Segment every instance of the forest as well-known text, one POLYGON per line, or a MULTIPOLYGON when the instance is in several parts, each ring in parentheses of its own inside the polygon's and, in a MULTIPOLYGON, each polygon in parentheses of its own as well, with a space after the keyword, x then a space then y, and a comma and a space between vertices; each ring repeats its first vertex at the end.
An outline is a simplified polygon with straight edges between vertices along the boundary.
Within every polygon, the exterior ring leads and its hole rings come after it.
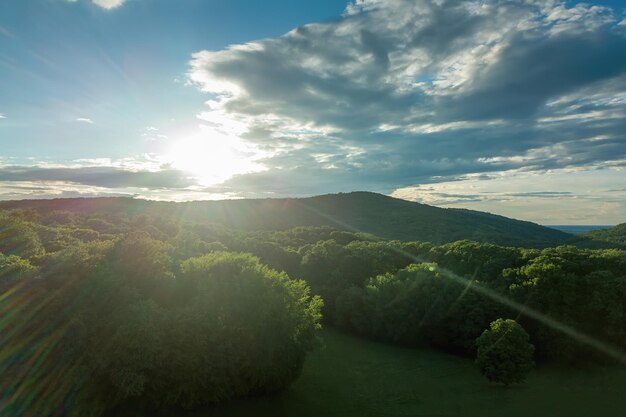
POLYGON ((616 247, 619 227, 593 239, 607 244, 605 250, 565 245, 535 249, 461 239, 444 244, 415 240, 391 240, 360 232, 322 225, 269 230, 233 228, 195 216, 184 216, 171 211, 89 210, 12 207, 0 212, 0 373, 0 405, 11 415, 100 415, 113 409, 139 406, 151 409, 168 406, 190 409, 252 396, 269 395, 284 390, 300 376, 307 353, 324 343, 319 332, 322 325, 373 340, 409 348, 425 347, 476 360, 477 369, 492 382, 507 385, 522 382, 534 364, 558 364, 569 367, 615 366, 625 360, 620 347, 626 346, 626 252, 616 247))

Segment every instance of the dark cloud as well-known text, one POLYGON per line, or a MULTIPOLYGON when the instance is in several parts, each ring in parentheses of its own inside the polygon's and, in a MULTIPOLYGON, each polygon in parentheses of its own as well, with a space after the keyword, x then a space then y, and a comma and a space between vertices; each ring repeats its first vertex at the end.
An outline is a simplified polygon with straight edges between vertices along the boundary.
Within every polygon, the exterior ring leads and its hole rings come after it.
POLYGON ((574 194, 571 192, 545 191, 542 191, 540 192, 529 192, 513 193, 505 194, 509 196, 520 197, 529 197, 550 198, 561 198, 571 196, 574 194))
POLYGON ((609 32, 602 33, 566 34, 545 38, 527 38, 522 35, 517 36, 502 52, 496 64, 489 67, 484 73, 477 76, 476 85, 468 93, 459 95, 442 102, 441 109, 445 119, 465 120, 486 119, 524 119, 532 116, 545 105, 548 100, 602 80, 610 79, 623 73, 626 69, 626 38, 609 32))
POLYGON ((0 181, 21 182, 55 181, 109 188, 136 188, 159 189, 181 189, 197 184, 187 173, 175 170, 149 171, 133 171, 112 167, 48 168, 33 166, 9 166, 0 168, 0 181))
POLYGON ((247 125, 243 138, 272 154, 261 161, 269 170, 236 176, 223 185, 234 190, 289 194, 365 189, 390 191, 398 187, 511 170, 549 170, 574 167, 621 166, 626 158, 626 36, 611 9, 581 4, 568 8, 565 2, 487 0, 483 1, 365 0, 349 7, 343 20, 303 26, 279 38, 263 40, 215 52, 204 51, 194 55, 189 78, 215 97, 212 107, 247 125))

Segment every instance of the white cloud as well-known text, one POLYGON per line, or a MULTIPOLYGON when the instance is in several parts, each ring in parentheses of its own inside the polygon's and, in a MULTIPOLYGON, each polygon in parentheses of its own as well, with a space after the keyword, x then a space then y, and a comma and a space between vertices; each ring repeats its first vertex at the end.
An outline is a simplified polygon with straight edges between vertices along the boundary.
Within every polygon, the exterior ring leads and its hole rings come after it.
POLYGON ((78 122, 90 124, 94 124, 94 122, 89 118, 77 118, 76 121, 78 122))
MULTIPOLYGON (((94 4, 98 6, 107 10, 109 10, 122 6, 125 2, 127 0, 91 0, 93 4, 94 4)), ((71 3, 75 3, 79 0, 66 0, 66 1, 71 3)))
POLYGON ((140 158, 127 158, 116 160, 105 158, 86 159, 61 162, 33 161, 27 164, 20 164, 0 165, 0 181, 17 183, 30 182, 62 182, 109 189, 157 189, 182 190, 198 185, 198 181, 188 172, 166 165, 149 155, 145 155, 140 158))
POLYGON ((190 173, 175 169, 170 162, 166 164, 162 156, 146 154, 142 156, 118 159, 102 158, 81 159, 59 162, 32 159, 22 160, 0 156, 0 200, 8 200, 38 198, 62 198, 79 197, 122 196, 171 201, 208 200, 231 198, 236 198, 240 196, 225 187, 202 187, 190 173))
POLYGON ((414 184, 439 182, 474 174, 575 168, 592 169, 599 164, 625 166, 626 153, 626 39, 611 8, 581 4, 571 7, 562 0, 541 1, 535 0, 504 1, 356 0, 348 6, 343 18, 333 22, 305 25, 276 38, 260 40, 215 51, 199 51, 192 56, 188 80, 210 95, 206 108, 197 118, 219 131, 240 137, 267 152, 262 162, 269 170, 231 179, 227 185, 250 192, 260 189, 281 194, 358 189, 389 190, 414 184))
POLYGON ((147 142, 152 142, 152 143, 168 141, 169 137, 166 133, 162 133, 160 129, 153 126, 146 126, 143 131, 140 135, 143 140, 147 142))
POLYGON ((7 118, 5 114, 4 113, 0 113, 0 119, 5 119, 7 118))
MULTIPOLYGON (((240 144, 256 167, 235 172, 220 187, 248 196, 310 194, 361 189, 391 193, 395 190, 419 189, 420 200, 441 205, 456 204, 544 222, 556 222, 540 216, 559 216, 558 204, 563 204, 563 222, 592 221, 581 217, 584 210, 605 218, 625 206, 615 195, 598 191, 598 187, 615 182, 615 172, 626 167, 626 35, 623 21, 609 8, 560 0, 353 0, 341 18, 331 22, 306 25, 284 35, 214 51, 200 51, 192 55, 188 80, 207 94, 206 107, 196 115, 203 129, 212 132, 198 142, 214 135, 240 144), (590 183, 589 193, 583 193, 567 180, 568 176, 590 183)), ((189 136, 183 131, 148 126, 140 133, 156 150, 189 136)), ((187 152, 178 159, 202 170, 194 152, 187 152)), ((91 0, 107 10, 122 5, 122 0, 91 0)))
POLYGON ((472 176, 456 181, 428 184, 398 189, 393 192, 391 196, 437 206, 463 208, 493 212, 515 218, 534 221, 543 224, 618 224, 626 221, 626 182, 623 169, 597 169, 595 170, 558 170, 542 173, 514 172, 472 176))
POLYGON ((126 0, 92 0, 93 3, 103 8, 108 10, 116 8, 122 5, 125 1, 126 0))

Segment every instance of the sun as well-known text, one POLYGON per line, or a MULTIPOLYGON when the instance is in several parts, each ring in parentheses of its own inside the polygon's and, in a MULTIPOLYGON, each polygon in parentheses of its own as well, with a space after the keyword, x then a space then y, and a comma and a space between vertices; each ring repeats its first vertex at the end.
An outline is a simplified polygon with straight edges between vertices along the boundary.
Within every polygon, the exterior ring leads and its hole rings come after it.
POLYGON ((195 177, 199 184, 204 186, 220 184, 238 174, 260 171, 264 168, 255 161, 259 155, 239 138, 222 134, 219 132, 206 130, 198 134, 187 136, 175 141, 171 146, 166 156, 166 160, 174 168, 186 172, 195 177))

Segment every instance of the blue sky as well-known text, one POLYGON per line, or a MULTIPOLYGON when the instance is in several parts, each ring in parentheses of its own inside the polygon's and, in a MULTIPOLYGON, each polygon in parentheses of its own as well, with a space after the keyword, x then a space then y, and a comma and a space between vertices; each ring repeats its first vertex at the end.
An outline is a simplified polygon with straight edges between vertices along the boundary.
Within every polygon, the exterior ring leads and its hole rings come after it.
POLYGON ((483 1, 369 0, 348 1, 141 0, 10 0, 0 3, 0 199, 116 195, 173 200, 254 197, 301 196, 340 191, 370 190, 445 207, 466 207, 549 224, 608 224, 626 222, 626 24, 623 5, 618 0, 581 3, 556 0, 483 1))
POLYGON ((323 0, 302 8, 306 2, 281 1, 267 2, 232 0, 130 0, 115 9, 107 10, 88 1, 44 0, 11 0, 0 3, 0 92, 0 111, 11 118, 2 125, 1 140, 10 144, 8 156, 59 159, 94 158, 103 156, 116 158, 143 151, 135 133, 147 126, 192 120, 206 98, 194 88, 185 86, 184 79, 191 53, 204 49, 220 49, 229 45, 282 34, 294 27, 312 21, 327 20, 339 16, 345 7, 345 2, 323 0), (76 126, 76 118, 88 118, 95 122, 93 126, 76 126))

